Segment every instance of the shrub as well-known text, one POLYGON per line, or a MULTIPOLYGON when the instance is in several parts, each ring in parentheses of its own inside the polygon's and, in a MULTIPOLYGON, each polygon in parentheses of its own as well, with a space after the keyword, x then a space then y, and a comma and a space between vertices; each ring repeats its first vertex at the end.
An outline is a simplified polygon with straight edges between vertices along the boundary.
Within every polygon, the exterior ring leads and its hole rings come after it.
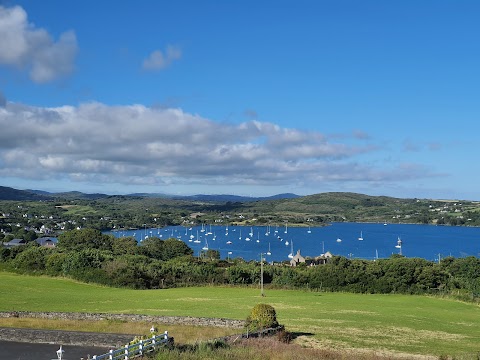
POLYGON ((256 331, 267 328, 276 327, 279 325, 276 316, 276 310, 270 305, 261 303, 254 306, 246 320, 245 327, 250 331, 256 331))

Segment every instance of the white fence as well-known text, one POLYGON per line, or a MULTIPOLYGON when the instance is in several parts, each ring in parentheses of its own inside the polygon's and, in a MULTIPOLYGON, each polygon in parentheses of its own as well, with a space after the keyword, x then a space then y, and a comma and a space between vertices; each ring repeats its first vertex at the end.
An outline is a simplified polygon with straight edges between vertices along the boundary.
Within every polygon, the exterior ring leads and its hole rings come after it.
POLYGON ((121 359, 126 360, 131 359, 137 356, 142 355, 149 351, 155 350, 156 347, 167 343, 169 338, 166 330, 165 333, 160 335, 154 335, 150 338, 145 340, 141 340, 137 343, 123 346, 125 347, 114 350, 112 349, 107 353, 100 355, 94 355, 92 360, 101 360, 105 359, 110 360, 119 360, 121 359))

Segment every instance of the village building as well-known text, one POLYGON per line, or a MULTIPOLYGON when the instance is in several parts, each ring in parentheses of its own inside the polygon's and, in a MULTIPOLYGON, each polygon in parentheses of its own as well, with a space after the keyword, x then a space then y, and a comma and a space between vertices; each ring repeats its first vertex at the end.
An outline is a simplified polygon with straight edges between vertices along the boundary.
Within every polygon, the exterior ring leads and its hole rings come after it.
POLYGON ((334 256, 329 252, 328 251, 325 253, 312 259, 303 257, 300 253, 300 250, 297 250, 297 254, 290 260, 290 264, 293 268, 294 267, 302 263, 304 263, 308 266, 324 265, 325 264, 334 256))

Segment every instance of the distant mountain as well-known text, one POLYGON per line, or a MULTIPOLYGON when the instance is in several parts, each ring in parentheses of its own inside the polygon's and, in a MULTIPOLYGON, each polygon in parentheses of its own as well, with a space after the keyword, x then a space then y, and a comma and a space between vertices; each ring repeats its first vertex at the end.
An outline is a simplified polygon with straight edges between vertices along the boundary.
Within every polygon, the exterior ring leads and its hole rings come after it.
POLYGON ((279 194, 273 196, 265 197, 255 197, 241 196, 225 194, 212 195, 200 194, 189 196, 172 197, 175 199, 188 200, 211 202, 250 202, 268 200, 291 199, 298 198, 298 195, 289 193, 279 194))
POLYGON ((32 191, 28 190, 18 190, 13 188, 0 186, 0 200, 5 200, 28 201, 34 201, 47 200, 51 200, 52 198, 43 194, 38 194, 32 191))
MULTIPOLYGON (((301 196, 291 193, 286 193, 265 197, 253 197, 224 194, 213 195, 201 194, 186 196, 172 195, 160 193, 133 193, 124 196, 134 197, 157 198, 190 201, 219 202, 250 202, 268 200, 294 199, 301 196)), ((0 187, 0 200, 45 200, 62 199, 95 200, 110 197, 110 195, 99 193, 90 194, 77 191, 63 192, 54 193, 40 190, 19 190, 7 187, 0 187)))
POLYGON ((64 192, 52 194, 56 197, 59 198, 70 199, 91 200, 95 200, 105 198, 110 196, 110 195, 98 193, 89 194, 76 191, 73 191, 69 192, 64 192))
POLYGON ((174 196, 161 193, 131 193, 124 196, 138 197, 155 198, 170 198, 174 197, 174 196))
MULTIPOLYGON (((75 191, 54 193, 40 190, 30 190, 24 190, 24 191, 49 198, 50 199, 58 198, 67 199, 93 200, 109 197, 109 195, 97 193, 91 194, 75 191)), ((25 200, 23 199, 14 199, 17 200, 25 200)), ((16 191, 21 191, 20 189, 16 191)))

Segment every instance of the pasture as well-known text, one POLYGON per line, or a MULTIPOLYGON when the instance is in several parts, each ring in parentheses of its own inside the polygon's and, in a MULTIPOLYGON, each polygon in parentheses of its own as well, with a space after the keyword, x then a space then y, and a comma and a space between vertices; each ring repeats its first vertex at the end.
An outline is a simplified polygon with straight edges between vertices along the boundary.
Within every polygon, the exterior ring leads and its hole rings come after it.
POLYGON ((160 315, 245 319, 253 306, 261 302, 270 304, 276 309, 279 322, 298 335, 296 342, 317 348, 356 349, 430 355, 453 355, 464 358, 475 358, 480 352, 480 309, 478 305, 434 297, 401 295, 368 295, 341 293, 310 292, 290 290, 266 290, 266 297, 260 297, 260 289, 233 287, 202 287, 161 290, 135 290, 104 287, 92 284, 79 283, 68 279, 26 276, 0 272, 0 311, 34 311, 132 313, 160 315))

